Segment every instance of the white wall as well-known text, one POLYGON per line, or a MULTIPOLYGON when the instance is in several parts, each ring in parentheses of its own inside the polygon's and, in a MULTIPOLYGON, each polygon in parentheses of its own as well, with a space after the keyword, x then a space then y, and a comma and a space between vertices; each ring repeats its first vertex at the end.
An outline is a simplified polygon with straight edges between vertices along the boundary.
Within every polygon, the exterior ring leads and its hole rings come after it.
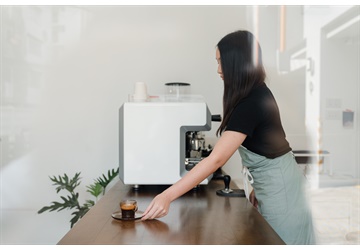
POLYGON ((2 99, 2 132, 1 197, 1 244, 54 244, 69 230, 70 212, 35 214, 39 209, 58 198, 48 176, 66 173, 71 176, 81 170, 82 184, 79 190, 82 201, 90 197, 85 191, 85 187, 107 170, 118 166, 118 109, 133 91, 133 84, 138 81, 147 82, 149 94, 164 94, 166 82, 179 81, 192 83, 191 93, 204 95, 213 114, 221 113, 222 82, 216 72, 215 47, 220 38, 229 32, 247 27, 247 15, 244 7, 178 7, 141 7, 70 7, 2 6, 2 16, 6 45, 12 48, 22 47, 4 59, 12 69, 4 68, 9 76, 4 82, 4 95, 2 99), (12 74, 14 70, 25 77, 19 79, 12 74), (18 39, 21 46, 16 47, 12 39, 18 39), (20 144, 25 145, 27 149, 19 148, 20 144), (55 27, 61 31, 55 33, 55 27), (54 14, 57 18, 54 25, 54 14))
MULTIPOLYGON (((85 191, 85 187, 101 174, 118 166, 118 109, 133 91, 133 84, 138 81, 146 81, 150 95, 165 92, 164 83, 175 81, 190 82, 192 94, 201 94, 206 98, 210 111, 214 114, 222 113, 222 82, 216 72, 215 45, 226 34, 238 29, 248 29, 252 31, 259 25, 259 39, 263 49, 268 75, 268 82, 278 100, 285 129, 292 144, 299 148, 305 147, 303 116, 305 112, 305 94, 304 71, 299 71, 286 75, 279 75, 276 66, 276 50, 278 46, 278 7, 266 6, 259 8, 261 20, 253 19, 253 6, 187 6, 87 7, 83 6, 73 7, 59 6, 43 7, 1 6, 3 48, 1 118, 1 244, 56 244, 69 228, 70 211, 35 214, 39 209, 58 198, 48 176, 65 174, 71 175, 80 171, 83 178, 79 193, 82 201, 91 197, 85 191)), ((240 179, 240 157, 236 154, 224 168, 234 179, 240 179)), ((218 124, 213 122, 213 128, 207 135, 210 140, 216 141, 214 135, 218 124)))

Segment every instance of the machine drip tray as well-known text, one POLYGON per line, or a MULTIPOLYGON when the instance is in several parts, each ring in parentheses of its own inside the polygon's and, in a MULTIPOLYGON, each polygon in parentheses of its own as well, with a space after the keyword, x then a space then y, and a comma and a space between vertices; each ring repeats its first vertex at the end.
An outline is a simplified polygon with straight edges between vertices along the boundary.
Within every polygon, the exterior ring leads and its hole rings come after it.
POLYGON ((188 172, 189 171, 199 163, 203 158, 186 158, 185 161, 185 168, 188 172))

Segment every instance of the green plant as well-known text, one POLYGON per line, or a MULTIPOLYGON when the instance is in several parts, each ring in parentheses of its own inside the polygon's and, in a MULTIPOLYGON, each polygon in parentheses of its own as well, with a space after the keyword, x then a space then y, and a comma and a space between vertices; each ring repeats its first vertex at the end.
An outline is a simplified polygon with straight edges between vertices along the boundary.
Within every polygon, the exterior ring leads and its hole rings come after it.
POLYGON ((103 175, 100 177, 94 180, 94 183, 88 186, 86 191, 95 197, 95 201, 91 200, 86 200, 84 204, 80 206, 79 199, 79 193, 74 190, 80 185, 80 172, 75 174, 73 178, 69 178, 66 173, 62 176, 57 176, 49 177, 56 189, 57 194, 62 190, 66 190, 70 194, 66 196, 60 196, 63 202, 53 201, 50 206, 46 206, 42 208, 38 211, 38 215, 46 211, 52 212, 53 211, 60 211, 66 209, 74 209, 76 210, 72 213, 73 217, 70 221, 72 228, 78 220, 82 218, 95 204, 98 200, 98 198, 101 194, 105 194, 106 188, 115 177, 118 176, 119 168, 116 169, 108 170, 107 176, 103 175))

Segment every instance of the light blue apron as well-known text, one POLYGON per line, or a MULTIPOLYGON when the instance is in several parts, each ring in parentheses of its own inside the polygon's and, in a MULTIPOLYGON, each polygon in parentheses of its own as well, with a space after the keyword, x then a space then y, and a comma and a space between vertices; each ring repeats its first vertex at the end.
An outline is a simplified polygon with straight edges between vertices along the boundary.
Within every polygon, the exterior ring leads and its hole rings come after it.
POLYGON ((238 150, 241 156, 243 165, 243 172, 247 180, 244 184, 245 191, 248 195, 247 181, 249 181, 253 188, 258 202, 258 210, 286 244, 297 245, 316 244, 311 213, 306 196, 306 179, 296 162, 293 153, 289 152, 281 156, 274 159, 270 159, 252 152, 242 146, 238 150))

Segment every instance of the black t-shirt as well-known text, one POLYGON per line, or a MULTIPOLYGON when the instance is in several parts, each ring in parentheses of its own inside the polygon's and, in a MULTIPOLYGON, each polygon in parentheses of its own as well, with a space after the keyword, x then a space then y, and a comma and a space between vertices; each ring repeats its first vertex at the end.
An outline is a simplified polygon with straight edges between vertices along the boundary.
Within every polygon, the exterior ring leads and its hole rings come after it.
POLYGON ((270 158, 275 158, 284 154, 291 150, 281 123, 280 115, 278 107, 274 97, 269 88, 264 84, 254 87, 248 96, 239 102, 232 113, 225 130, 240 132, 247 135, 245 140, 242 145, 254 153, 270 158))

